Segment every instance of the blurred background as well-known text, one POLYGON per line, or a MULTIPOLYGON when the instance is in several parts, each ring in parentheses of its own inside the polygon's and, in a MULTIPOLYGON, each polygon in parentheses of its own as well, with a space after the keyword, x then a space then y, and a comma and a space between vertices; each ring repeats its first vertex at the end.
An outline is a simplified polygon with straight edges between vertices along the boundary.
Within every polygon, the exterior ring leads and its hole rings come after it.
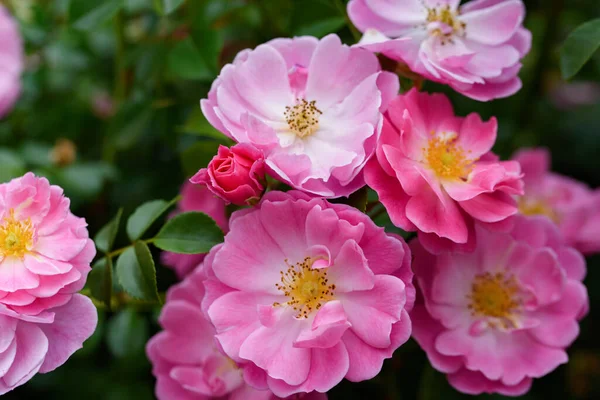
MULTIPOLYGON (((211 159, 218 145, 228 140, 207 123, 198 106, 222 66, 231 61, 237 52, 276 37, 338 33, 347 44, 355 43, 345 15, 345 0, 1 0, 19 22, 27 53, 22 95, 13 112, 0 122, 0 180, 4 182, 31 170, 64 187, 75 214, 87 218, 92 236, 123 207, 125 217, 146 200, 174 198, 182 182, 211 159)), ((522 146, 547 146, 552 152, 554 170, 596 187, 600 185, 600 58, 598 52, 571 83, 560 80, 558 48, 569 32, 585 21, 600 16, 600 2, 589 0, 525 0, 528 12, 525 24, 533 33, 533 48, 521 73, 524 87, 515 97, 486 103, 475 102, 434 84, 426 83, 425 90, 448 92, 461 116, 474 111, 486 118, 497 115, 501 129, 495 150, 505 159, 522 146)), ((97 332, 64 366, 49 374, 36 376, 32 381, 6 395, 6 399, 84 399, 89 400, 152 399, 154 382, 144 351, 145 342, 157 331, 158 306, 131 301, 116 284, 110 313, 99 302, 100 322, 97 332)), ((525 399, 600 399, 600 310, 600 257, 589 258, 587 283, 592 311, 582 323, 580 337, 570 350, 571 362, 536 383, 525 399)), ((359 384, 344 382, 330 392, 330 399, 384 399, 451 400, 469 398, 450 389, 444 377, 428 366, 424 353, 412 341, 400 348, 375 380, 359 384)), ((172 271, 157 265, 159 290, 163 292, 176 281, 172 271)), ((127 242, 119 233, 115 249, 127 242)), ((479 396, 486 399, 499 399, 503 396, 479 396)), ((384 217, 376 222, 389 226, 384 217)))

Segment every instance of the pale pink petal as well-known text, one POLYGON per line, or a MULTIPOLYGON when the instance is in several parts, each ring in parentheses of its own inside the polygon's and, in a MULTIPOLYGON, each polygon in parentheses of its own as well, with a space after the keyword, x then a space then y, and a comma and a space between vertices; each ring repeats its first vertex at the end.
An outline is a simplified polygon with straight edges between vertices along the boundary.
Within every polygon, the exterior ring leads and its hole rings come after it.
POLYGON ((510 39, 522 23, 525 12, 524 4, 519 0, 509 0, 483 9, 473 10, 461 15, 460 20, 466 24, 466 34, 470 40, 489 45, 497 45, 505 42, 510 39))
POLYGON ((376 275, 373 289, 366 291, 359 291, 346 294, 342 297, 342 304, 352 326, 352 330, 358 337, 369 345, 380 348, 390 347, 392 326, 400 320, 406 298, 404 290, 405 286, 400 279, 390 276, 376 275))
POLYGON ((350 365, 346 377, 349 381, 356 382, 371 379, 377 375, 381 370, 384 360, 392 357, 393 352, 401 345, 409 339, 411 332, 411 322, 407 312, 403 310, 401 320, 392 326, 391 339, 391 343, 389 347, 381 349, 370 346, 364 342, 350 330, 345 333, 343 340, 345 346, 348 352, 350 365))
POLYGON ((53 370, 63 364, 72 354, 83 346, 83 342, 90 337, 95 330, 97 325, 97 312, 95 307, 89 298, 79 294, 75 294, 67 304, 61 307, 52 309, 55 315, 53 324, 40 324, 39 327, 41 328, 48 340, 48 350, 44 361, 40 369, 40 373, 45 373, 53 370))

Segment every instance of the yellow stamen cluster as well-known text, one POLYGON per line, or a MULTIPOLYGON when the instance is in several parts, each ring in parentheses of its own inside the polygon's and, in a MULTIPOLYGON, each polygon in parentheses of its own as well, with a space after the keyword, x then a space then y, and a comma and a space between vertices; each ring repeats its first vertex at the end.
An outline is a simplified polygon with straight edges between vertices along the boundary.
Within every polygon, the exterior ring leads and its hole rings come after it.
POLYGON ((12 208, 7 215, 9 216, 5 216, 0 225, 0 254, 4 257, 8 257, 10 256, 22 258, 26 253, 30 251, 33 245, 33 240, 34 230, 29 218, 23 221, 15 220, 14 211, 12 208))
POLYGON ((284 116, 288 125, 290 130, 300 138, 304 138, 309 136, 316 132, 319 126, 319 117, 322 113, 316 106, 316 101, 311 101, 309 102, 302 98, 296 106, 286 106, 285 109, 284 116))
POLYGON ((453 34, 457 34, 462 35, 466 27, 465 23, 460 21, 457 17, 457 12, 451 10, 450 6, 446 5, 447 6, 436 8, 431 8, 426 11, 428 12, 427 19, 427 23, 435 22, 439 22, 444 24, 452 28, 452 33, 448 33, 444 34, 441 30, 437 29, 434 32, 434 34, 447 36, 451 36, 453 34))
POLYGON ((531 199, 521 198, 518 202, 519 212, 524 215, 544 215, 550 218, 553 222, 557 223, 559 222, 559 218, 556 212, 548 205, 546 201, 539 199, 531 199))
POLYGON ((466 178, 472 169, 472 164, 474 160, 468 159, 466 154, 462 147, 458 146, 454 143, 455 139, 444 139, 439 137, 435 137, 429 140, 427 148, 423 148, 425 161, 439 178, 454 179, 466 178))
POLYGON ((471 292, 467 297, 470 301, 469 308, 473 316, 497 318, 495 322, 499 323, 506 329, 517 326, 514 317, 516 312, 518 312, 522 304, 519 295, 519 287, 517 282, 513 275, 507 277, 502 273, 492 274, 488 272, 487 273, 476 275, 472 285, 471 292))
MULTIPOLYGON (((334 295, 335 285, 329 283, 327 276, 327 271, 323 269, 313 269, 312 266, 315 260, 311 257, 307 257, 301 262, 291 265, 285 260, 288 270, 279 272, 281 275, 280 282, 274 286, 290 299, 285 303, 293 308, 297 313, 296 318, 308 318, 312 311, 318 310, 328 301, 332 300, 334 295)), ((281 305, 279 302, 272 305, 277 306, 281 305)))

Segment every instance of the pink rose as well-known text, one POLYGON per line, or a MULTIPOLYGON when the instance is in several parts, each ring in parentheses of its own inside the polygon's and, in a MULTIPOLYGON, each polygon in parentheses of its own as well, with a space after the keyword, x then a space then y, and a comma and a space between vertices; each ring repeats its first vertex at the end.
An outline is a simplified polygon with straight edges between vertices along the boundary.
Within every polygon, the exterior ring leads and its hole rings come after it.
POLYGON ((436 255, 423 248, 420 238, 410 243, 414 258, 413 267, 420 291, 419 300, 410 314, 413 325, 413 337, 426 353, 433 367, 447 375, 449 383, 459 391, 474 395, 485 393, 499 393, 506 396, 520 396, 530 389, 532 380, 546 375, 568 360, 567 349, 579 335, 579 320, 587 314, 589 307, 587 291, 582 282, 586 273, 585 260, 581 254, 567 245, 559 231, 548 219, 538 216, 531 217, 515 216, 512 231, 504 233, 487 231, 481 225, 476 226, 477 248, 467 255, 453 252, 436 255))
POLYGON ((323 393, 331 389, 344 378, 356 382, 374 378, 380 371, 385 360, 410 337, 411 323, 408 313, 412 308, 415 296, 410 267, 410 250, 402 239, 388 234, 374 224, 368 216, 347 205, 330 203, 297 191, 282 192, 272 191, 264 196, 257 207, 233 212, 230 221, 230 230, 222 245, 216 246, 205 259, 203 265, 208 277, 204 284, 206 292, 200 308, 206 311, 215 329, 218 347, 244 370, 243 377, 249 385, 258 389, 269 390, 279 397, 315 391, 323 393))
POLYGON ((519 164, 514 161, 502 162, 490 151, 496 140, 497 124, 495 117, 486 123, 475 113, 462 117, 456 116, 448 98, 442 94, 428 94, 413 90, 392 100, 385 115, 382 133, 374 158, 370 160, 365 169, 365 182, 378 193, 380 201, 386 208, 393 224, 407 231, 417 231, 422 245, 435 253, 451 249, 473 250, 475 245, 474 227, 475 221, 500 231, 507 228, 505 220, 518 212, 517 204, 512 196, 523 194, 523 183, 519 164))
POLYGON ((46 178, 36 177, 32 172, 28 173, 7 183, 0 184, 0 304, 15 312, 25 315, 36 315, 47 309, 64 305, 84 286, 88 274, 91 269, 90 264, 96 253, 94 244, 89 237, 85 220, 72 214, 69 207, 71 202, 63 194, 62 188, 50 184, 46 178))
POLYGON ((547 217, 556 224, 564 236, 568 245, 573 247, 585 254, 600 252, 600 191, 592 189, 585 184, 569 177, 552 172, 550 168, 551 160, 550 152, 543 148, 528 148, 519 150, 512 159, 520 163, 524 175, 525 191, 524 195, 518 198, 519 210, 522 215, 541 215, 547 217))
POLYGON ((0 46, 0 57, 2 60, 2 66, 0 69, 0 117, 4 117, 12 108, 18 97, 21 91, 21 85, 20 78, 23 67, 23 44, 20 35, 18 25, 6 9, 5 7, 0 4, 0 31, 1 35, 0 46))
POLYGON ((263 44, 254 49, 241 51, 232 63, 225 66, 213 84, 207 99, 201 100, 201 108, 206 118, 215 128, 239 143, 250 143, 264 152, 266 168, 268 173, 298 190, 318 196, 332 198, 347 196, 364 186, 363 168, 374 153, 381 131, 382 115, 391 99, 399 92, 399 80, 394 74, 382 71, 376 56, 369 51, 343 45, 339 37, 333 34, 319 40, 313 37, 279 38, 263 44))
POLYGON ((259 200, 264 189, 264 180, 265 174, 264 159, 261 151, 249 144, 242 143, 229 148, 220 145, 217 155, 212 159, 207 168, 202 169, 189 180, 193 183, 206 185, 208 189, 228 203, 242 206, 251 204, 259 200))
POLYGON ((364 35, 357 46, 381 53, 392 59, 405 63, 411 70, 429 80, 448 85, 458 92, 475 100, 484 101, 511 96, 521 88, 522 84, 518 76, 521 66, 521 60, 531 49, 531 33, 522 26, 526 10, 522 0, 472 0, 461 5, 459 0, 351 0, 348 4, 348 16, 364 35))

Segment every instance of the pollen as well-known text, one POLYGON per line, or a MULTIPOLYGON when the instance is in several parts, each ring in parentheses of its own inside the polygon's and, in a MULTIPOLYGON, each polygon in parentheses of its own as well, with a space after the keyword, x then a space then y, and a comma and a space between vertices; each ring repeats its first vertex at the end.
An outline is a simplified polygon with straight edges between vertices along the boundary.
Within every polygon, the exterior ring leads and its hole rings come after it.
POLYGON ((439 29, 434 29, 433 34, 441 35, 449 37, 454 34, 461 35, 464 33, 466 27, 465 23, 460 21, 457 17, 458 13, 452 10, 447 4, 445 7, 431 8, 427 10, 427 23, 438 22, 443 24, 450 28, 450 31, 443 31, 439 29))
POLYGON ((439 137, 430 138, 427 148, 423 148, 424 158, 426 162, 439 178, 452 179, 465 179, 472 169, 472 164, 474 160, 469 159, 462 147, 456 145, 454 138, 446 140, 439 137))
POLYGON ((5 216, 0 225, 0 255, 7 257, 11 256, 21 258, 33 248, 33 240, 34 230, 32 225, 30 219, 20 221, 15 218, 13 208, 8 212, 8 216, 5 216))
MULTIPOLYGON (((333 299, 335 287, 335 284, 330 284, 327 275, 327 271, 323 269, 313 269, 312 266, 315 259, 307 257, 301 262, 291 265, 286 260, 285 262, 288 267, 286 271, 280 271, 281 277, 279 282, 275 284, 276 288, 290 299, 285 303, 297 312, 296 318, 308 318, 313 311, 318 310, 327 302, 333 299)), ((274 302, 273 306, 279 306, 283 304, 274 302)))
POLYGON ((512 327, 516 327, 515 316, 519 311, 522 304, 521 300, 519 296, 520 289, 514 276, 507 276, 503 273, 492 274, 488 273, 476 275, 472 284, 471 293, 466 297, 471 301, 468 307, 473 316, 484 317, 489 317, 499 321, 503 328, 507 329, 512 327))
POLYGON ((305 138, 313 134, 318 130, 319 124, 319 117, 323 112, 316 107, 316 101, 308 101, 304 99, 300 99, 296 105, 292 106, 286 106, 285 109, 284 116, 288 125, 290 130, 300 138, 305 138))
POLYGON ((518 202, 518 207, 521 214, 529 216, 538 215, 544 215, 551 219, 555 223, 561 222, 557 214, 554 210, 546 201, 539 199, 531 199, 521 198, 518 202))

